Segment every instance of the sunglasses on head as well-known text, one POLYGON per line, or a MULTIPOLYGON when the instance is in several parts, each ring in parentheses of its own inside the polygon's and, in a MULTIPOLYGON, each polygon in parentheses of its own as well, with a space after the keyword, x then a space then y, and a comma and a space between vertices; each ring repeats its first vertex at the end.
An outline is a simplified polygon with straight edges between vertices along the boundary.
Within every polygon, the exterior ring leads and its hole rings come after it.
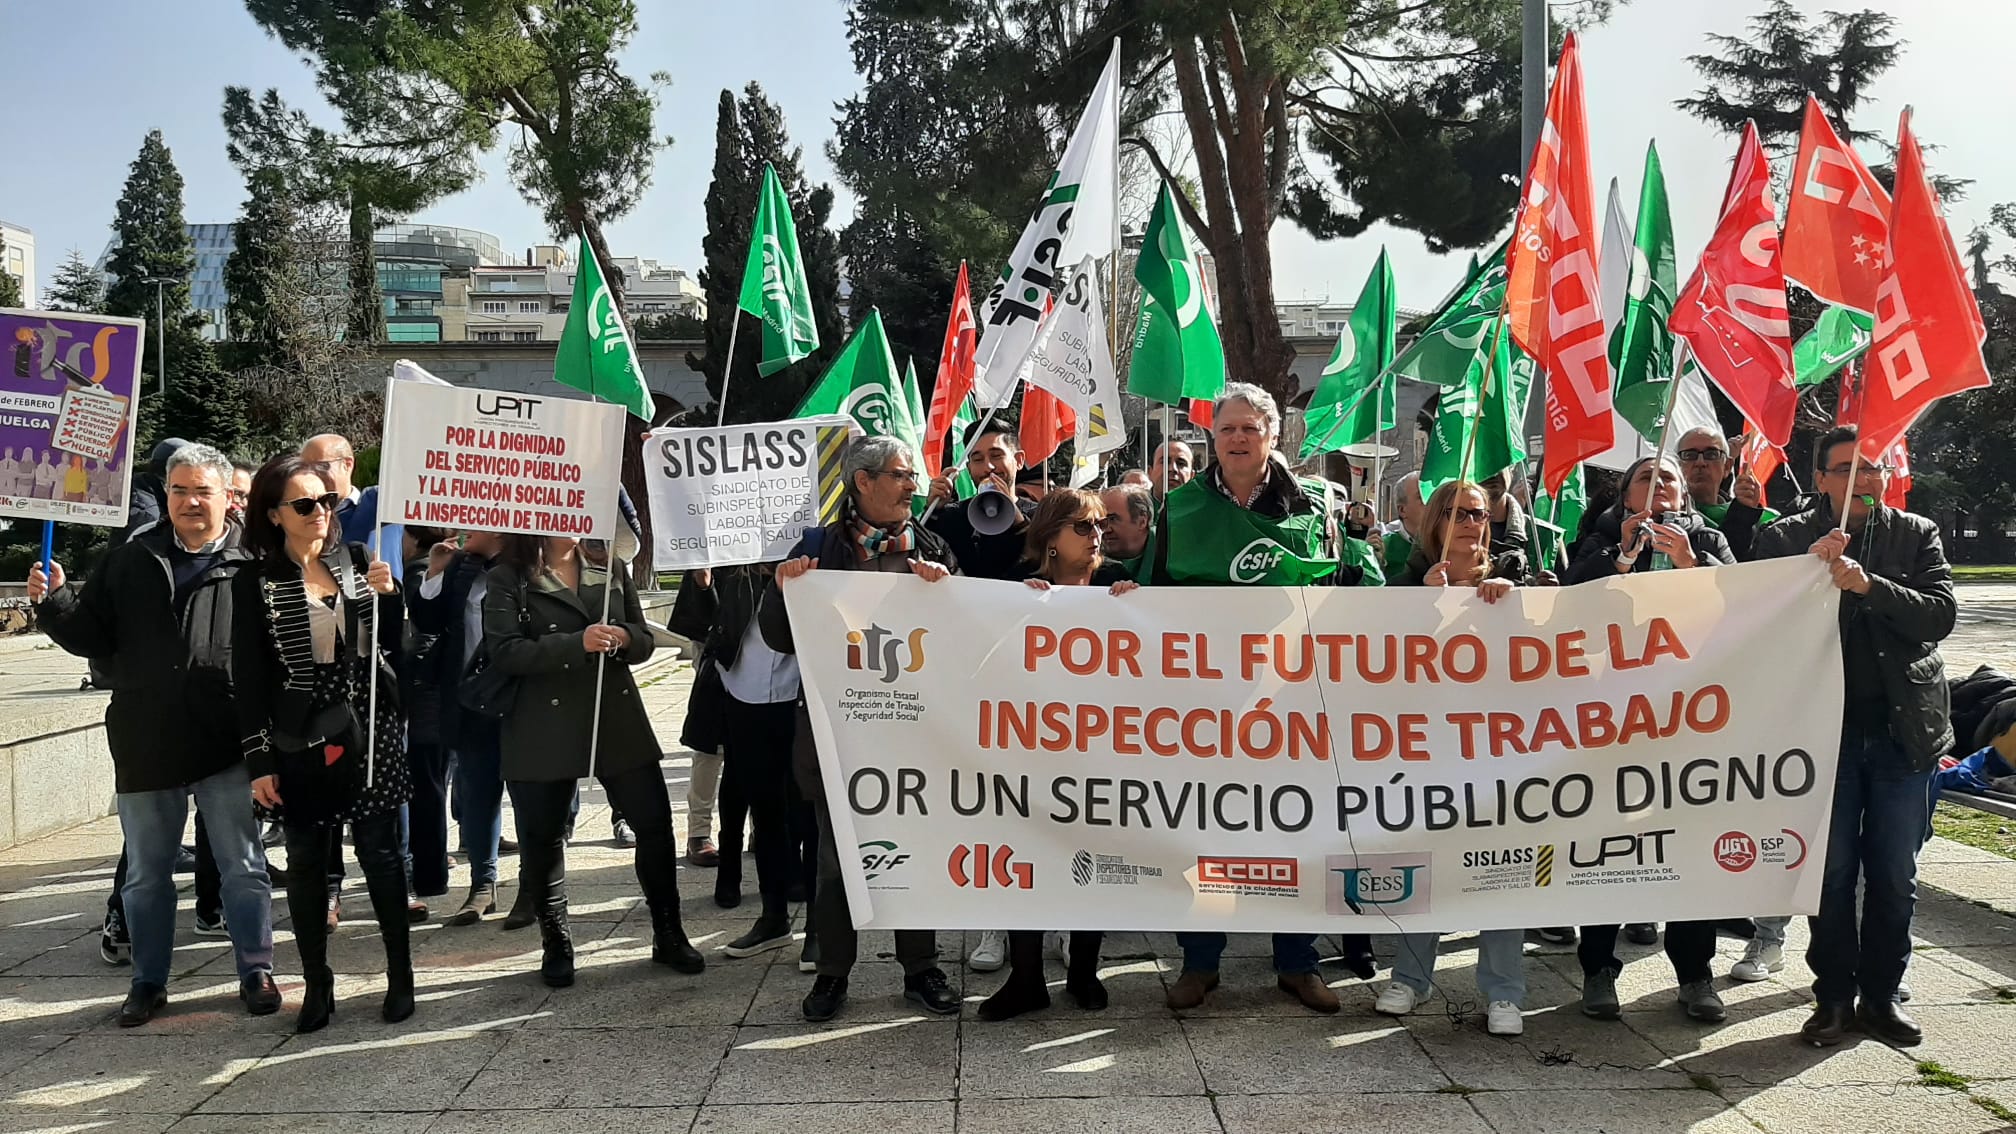
POLYGON ((292 509, 296 515, 304 518, 310 516, 318 509, 333 512, 340 502, 340 497, 334 491, 314 497, 303 497, 284 502, 282 506, 292 509))

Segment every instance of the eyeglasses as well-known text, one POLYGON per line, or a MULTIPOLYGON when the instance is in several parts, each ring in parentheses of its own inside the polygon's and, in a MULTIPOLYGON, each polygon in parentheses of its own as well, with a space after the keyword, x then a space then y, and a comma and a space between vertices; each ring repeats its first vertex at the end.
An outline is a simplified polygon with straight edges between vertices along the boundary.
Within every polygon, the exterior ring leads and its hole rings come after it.
POLYGON ((303 497, 284 502, 282 506, 291 508, 296 515, 304 518, 312 515, 318 508, 333 513, 342 499, 335 492, 329 492, 316 497, 303 497))
POLYGON ((1705 448, 1687 448, 1678 450, 1677 457, 1683 462, 1720 462, 1728 457, 1727 450, 1715 447, 1705 448))
POLYGON ((900 482, 909 484, 914 486, 919 480, 919 475, 913 470, 904 469, 900 470, 863 470, 873 479, 878 479, 885 476, 895 478, 900 482))
POLYGON ((1873 477, 1888 473, 1893 470, 1889 465, 1882 463, 1863 462, 1855 465, 1843 464, 1828 467, 1823 470, 1828 475, 1845 477, 1849 474, 1851 467, 1856 469, 1859 476, 1866 476, 1873 477))
POLYGON ((1089 519, 1079 519, 1071 522, 1070 527, 1077 536, 1089 538, 1098 530, 1101 522, 1089 519))
POLYGON ((1452 509, 1452 514, 1457 522, 1471 524, 1484 524, 1489 518, 1489 510, 1478 508, 1459 508, 1452 509))

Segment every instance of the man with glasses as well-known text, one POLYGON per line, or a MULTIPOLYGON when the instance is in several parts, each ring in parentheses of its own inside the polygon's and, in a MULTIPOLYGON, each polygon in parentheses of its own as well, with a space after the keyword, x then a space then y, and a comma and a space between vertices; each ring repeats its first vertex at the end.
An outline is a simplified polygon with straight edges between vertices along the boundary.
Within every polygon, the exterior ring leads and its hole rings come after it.
POLYGON ((1681 437, 1677 454, 1689 494, 1698 512, 1725 536, 1739 562, 1750 559, 1756 533, 1779 518, 1779 514, 1766 506, 1762 485, 1747 467, 1736 475, 1730 494, 1724 495, 1724 484, 1729 482, 1733 456, 1728 442, 1718 430, 1702 427, 1690 430, 1681 437))
POLYGON ((1929 822, 1931 778, 1939 757, 1953 744, 1947 684, 1938 645, 1955 627, 1956 602, 1937 527, 1932 521, 1881 504, 1891 470, 1880 459, 1854 458, 1859 441, 1856 429, 1842 426, 1823 435, 1815 449, 1818 500, 1810 512, 1783 520, 1758 536, 1755 551, 1759 560, 1810 553, 1826 564, 1840 592, 1844 718, 1819 912, 1812 920, 1807 962, 1814 972, 1817 1007, 1801 1036, 1817 1046, 1834 1046, 1852 1025, 1892 1045, 1913 1046, 1923 1038, 1919 1026, 1901 1009, 1897 994, 1911 953, 1910 927, 1916 898, 1916 858, 1929 822), (1863 883, 1862 914, 1857 918, 1857 881, 1863 883))

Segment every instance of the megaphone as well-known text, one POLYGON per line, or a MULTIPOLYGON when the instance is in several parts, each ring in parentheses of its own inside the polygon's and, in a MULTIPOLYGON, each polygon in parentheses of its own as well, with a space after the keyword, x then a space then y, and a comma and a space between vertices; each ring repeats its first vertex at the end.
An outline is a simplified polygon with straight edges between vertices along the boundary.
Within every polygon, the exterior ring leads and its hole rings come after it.
POLYGON ((977 534, 991 536, 1006 532, 1013 526, 1019 514, 1014 499, 990 483, 980 487, 967 506, 968 523, 977 534))
POLYGON ((1354 501, 1371 502, 1386 465, 1399 455, 1399 449, 1381 444, 1368 443, 1344 446, 1341 451, 1350 470, 1351 497, 1354 501))

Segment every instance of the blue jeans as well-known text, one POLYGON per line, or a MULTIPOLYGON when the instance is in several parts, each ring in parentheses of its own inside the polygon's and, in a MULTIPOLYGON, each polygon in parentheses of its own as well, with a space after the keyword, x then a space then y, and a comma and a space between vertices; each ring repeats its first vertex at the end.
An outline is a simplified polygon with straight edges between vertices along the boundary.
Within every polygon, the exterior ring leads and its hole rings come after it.
MULTIPOLYGON (((1273 934, 1272 941, 1274 966, 1277 973, 1286 975, 1317 972, 1319 955, 1315 947, 1316 934, 1273 934)), ((1183 971, 1214 973, 1220 969, 1220 958, 1227 944, 1227 934, 1212 932, 1182 932, 1175 935, 1184 955, 1183 971)))
MULTIPOLYGON (((1523 967, 1524 930, 1487 930, 1481 932, 1477 969, 1478 988, 1487 1003, 1504 1001, 1523 1006, 1526 988, 1523 967)), ((1423 997, 1431 991, 1440 935, 1433 933, 1409 933, 1398 936, 1398 949, 1393 967, 1393 977, 1423 997)))
POLYGON ((1910 926, 1916 901, 1916 859, 1928 820, 1932 772, 1910 773, 1899 770, 1904 757, 1889 735, 1864 731, 1851 724, 1844 727, 1819 912, 1810 921, 1812 938, 1806 958, 1817 977, 1812 992, 1821 1003, 1852 1001, 1858 993, 1866 1002, 1891 1000, 1905 972, 1911 951, 1910 926), (1863 913, 1857 925, 1857 880, 1863 883, 1863 913))
POLYGON ((166 987, 170 973, 177 901, 173 872, 192 792, 205 819, 204 827, 220 874, 223 907, 240 977, 272 969, 271 889, 245 767, 242 762, 186 787, 118 794, 117 803, 129 863, 122 899, 132 941, 133 983, 166 987))
POLYGON ((495 884, 498 877, 499 842, 502 825, 501 806, 505 788, 500 769, 501 758, 493 735, 488 737, 466 736, 455 754, 455 792, 458 802, 462 846, 470 859, 473 885, 495 884))

